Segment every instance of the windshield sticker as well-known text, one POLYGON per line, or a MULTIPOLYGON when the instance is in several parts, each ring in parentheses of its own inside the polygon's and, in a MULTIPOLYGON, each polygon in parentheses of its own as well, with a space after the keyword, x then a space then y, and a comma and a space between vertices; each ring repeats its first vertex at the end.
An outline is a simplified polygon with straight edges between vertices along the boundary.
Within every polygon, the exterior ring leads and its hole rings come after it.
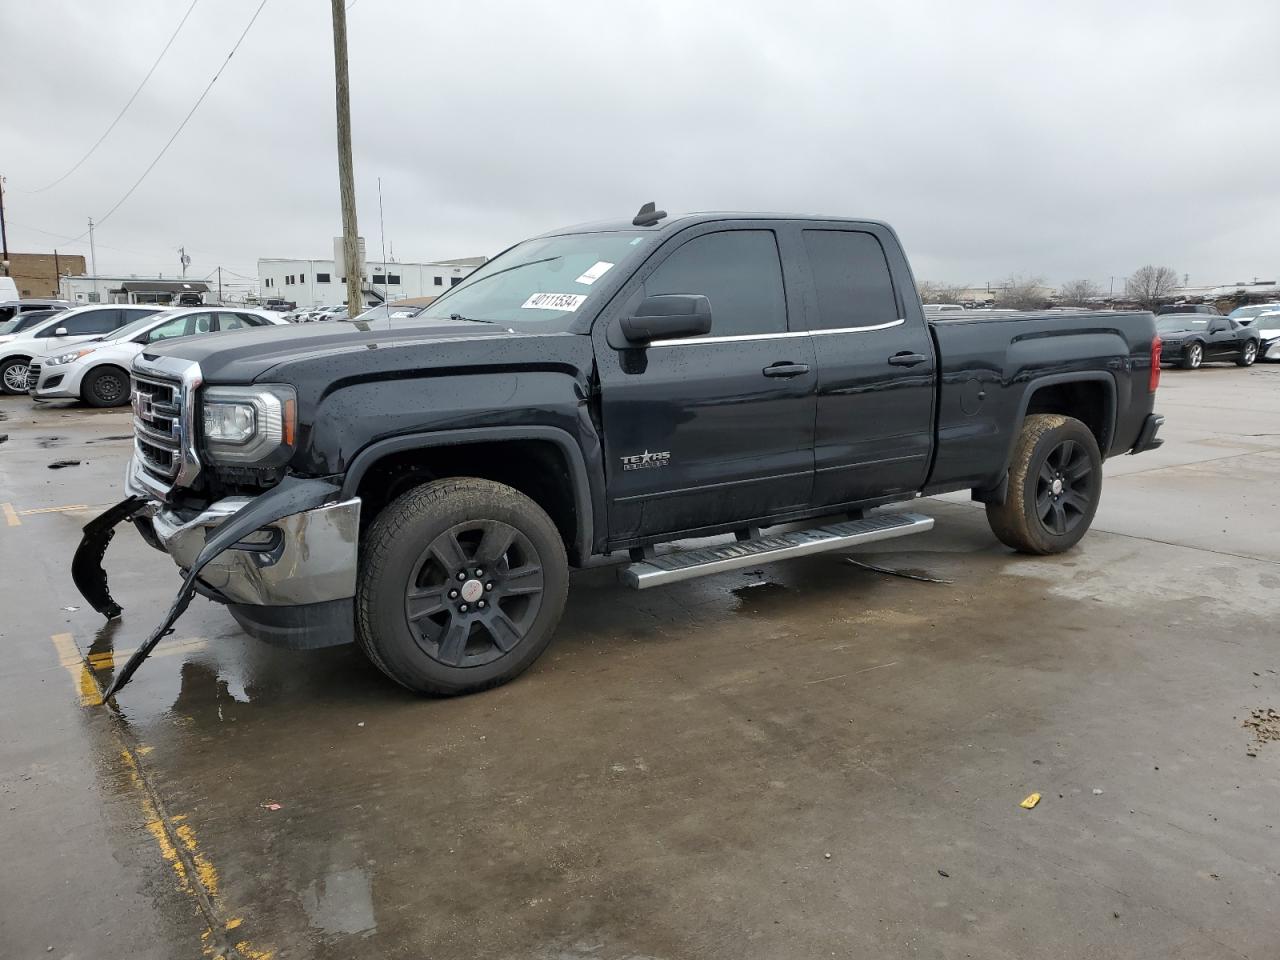
POLYGON ((598 261, 581 275, 577 277, 575 282, 582 284, 591 285, 602 276, 614 265, 612 262, 598 261))
POLYGON ((575 311, 587 299, 586 295, 557 293, 537 293, 532 295, 521 305, 523 309, 541 309, 568 312, 575 311))

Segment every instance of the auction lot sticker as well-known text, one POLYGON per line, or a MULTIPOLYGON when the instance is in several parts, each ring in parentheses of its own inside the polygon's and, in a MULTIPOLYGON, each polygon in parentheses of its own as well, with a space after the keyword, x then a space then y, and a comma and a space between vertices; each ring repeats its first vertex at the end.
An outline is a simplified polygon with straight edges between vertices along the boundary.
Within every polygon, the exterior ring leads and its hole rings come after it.
POLYGON ((568 312, 574 311, 587 299, 586 295, 559 293, 536 293, 529 297, 521 306, 525 309, 541 309, 568 312))

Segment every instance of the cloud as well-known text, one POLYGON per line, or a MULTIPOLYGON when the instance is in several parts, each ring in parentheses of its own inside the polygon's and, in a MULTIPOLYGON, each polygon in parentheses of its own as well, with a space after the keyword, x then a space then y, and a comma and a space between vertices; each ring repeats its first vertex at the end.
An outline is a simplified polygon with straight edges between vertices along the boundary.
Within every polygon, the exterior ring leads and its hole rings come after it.
MULTIPOLYGON (((1018 272, 1102 281, 1156 261, 1205 283, 1277 274, 1280 133, 1271 122, 1280 61, 1262 54, 1259 39, 1280 35, 1280 7, 1273 3, 1020 5, 989 3, 643 2, 619 4, 359 0, 348 15, 358 214, 371 251, 379 247, 376 179, 382 177, 387 237, 404 260, 494 253, 517 239, 558 225, 630 214, 649 198, 670 211, 708 209, 783 210, 877 217, 895 223, 921 277, 980 283, 1018 272)), ((261 17, 187 130, 138 191, 98 232, 101 270, 177 270, 176 246, 186 244, 199 276, 220 264, 251 273, 258 256, 325 257, 340 227, 334 146, 332 41, 326 4, 270 0, 261 17)), ((202 1, 132 111, 84 167, 53 191, 25 194, 61 174, 96 139, 145 71, 186 8, 159 0, 119 0, 112 4, 14 4, 2 14, 13 88, 0 119, 12 249, 46 249, 58 242, 32 228, 72 237, 113 204, 152 158, 221 63, 258 0, 202 1)))

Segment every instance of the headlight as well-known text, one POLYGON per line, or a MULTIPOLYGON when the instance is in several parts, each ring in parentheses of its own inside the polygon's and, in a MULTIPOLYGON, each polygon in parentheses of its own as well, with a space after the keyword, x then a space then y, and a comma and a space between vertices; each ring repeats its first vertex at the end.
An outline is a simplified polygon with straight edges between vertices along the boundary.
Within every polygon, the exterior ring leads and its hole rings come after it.
POLYGON ((280 453, 285 457, 292 450, 296 425, 296 394, 292 387, 284 384, 249 387, 211 386, 202 391, 201 400, 203 445, 211 460, 218 463, 245 465, 263 465, 265 461, 279 462, 283 459, 272 455, 280 453))
POLYGON ((47 366, 58 366, 71 363, 80 358, 93 352, 93 349, 83 349, 56 356, 46 361, 47 366))

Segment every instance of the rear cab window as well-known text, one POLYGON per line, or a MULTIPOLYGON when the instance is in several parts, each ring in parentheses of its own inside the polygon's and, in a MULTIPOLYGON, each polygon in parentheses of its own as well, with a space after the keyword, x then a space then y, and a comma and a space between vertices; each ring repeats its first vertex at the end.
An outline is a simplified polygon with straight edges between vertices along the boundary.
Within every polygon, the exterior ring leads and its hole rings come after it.
POLYGON ((888 262, 879 240, 870 233, 848 230, 804 229, 803 241, 810 267, 817 303, 817 318, 810 323, 811 330, 836 330, 884 327, 899 323, 899 313, 888 262))

